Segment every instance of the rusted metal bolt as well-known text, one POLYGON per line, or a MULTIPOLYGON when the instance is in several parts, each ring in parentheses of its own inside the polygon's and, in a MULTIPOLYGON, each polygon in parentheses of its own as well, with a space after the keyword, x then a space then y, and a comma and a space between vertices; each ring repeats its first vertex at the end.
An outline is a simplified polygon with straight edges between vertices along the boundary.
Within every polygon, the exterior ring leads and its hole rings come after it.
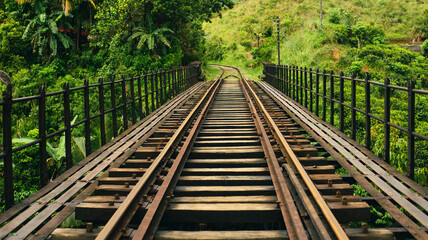
POLYGON ((340 198, 341 197, 341 193, 342 192, 338 191, 336 193, 336 198, 340 198))
POLYGON ((114 202, 115 201, 111 200, 107 203, 109 203, 109 206, 114 206, 114 202))
POLYGON ((92 222, 88 222, 86 226, 86 232, 88 233, 92 233, 93 231, 93 223, 92 222))
POLYGON ((312 155, 308 154, 306 156, 308 159, 312 157, 310 156, 312 155))
POLYGON ((149 157, 147 157, 147 161, 151 161, 151 158, 149 157))
POLYGON ((363 233, 368 233, 368 230, 367 223, 363 223, 362 222, 361 227, 363 233))
POLYGON ((115 200, 119 200, 120 198, 119 194, 117 192, 115 195, 115 200))
POLYGON ((331 179, 328 179, 328 186, 331 187, 332 187, 332 186, 333 183, 331 179))
POLYGON ((124 186, 125 188, 129 188, 129 182, 125 182, 124 186))
POLYGON ((346 197, 342 197, 342 205, 348 205, 348 202, 346 197))
POLYGON ((317 165, 314 165, 313 168, 317 168, 317 165))
POLYGON ((132 178, 135 179, 136 179, 137 175, 136 173, 133 173, 132 178))

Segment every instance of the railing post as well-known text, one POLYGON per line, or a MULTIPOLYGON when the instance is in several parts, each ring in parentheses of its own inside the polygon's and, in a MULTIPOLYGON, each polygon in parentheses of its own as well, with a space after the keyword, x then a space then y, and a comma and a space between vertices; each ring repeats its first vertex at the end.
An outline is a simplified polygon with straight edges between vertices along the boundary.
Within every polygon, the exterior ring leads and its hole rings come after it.
POLYGON ((47 141, 46 134, 46 93, 45 86, 41 86, 39 92, 40 96, 39 103, 39 137, 40 141, 39 148, 39 154, 40 176, 40 185, 41 187, 45 186, 48 182, 49 180, 47 163, 46 162, 47 158, 46 141, 47 141))
POLYGON ((121 84, 122 86, 122 113, 123 129, 126 130, 128 129, 127 109, 127 105, 126 88, 126 84, 125 77, 126 76, 122 75, 122 80, 121 84))
POLYGON ((326 120, 326 107, 327 103, 326 105, 327 88, 327 77, 326 70, 323 70, 323 74, 322 72, 323 78, 323 107, 322 118, 325 122, 326 120))
POLYGON ((105 108, 104 89, 104 85, 103 78, 100 78, 99 81, 99 97, 100 123, 100 128, 101 146, 102 146, 106 144, 106 137, 105 118, 105 108))
POLYGON ((116 137, 117 135, 118 128, 117 127, 117 116, 116 107, 115 90, 115 84, 114 80, 115 80, 114 76, 112 76, 111 81, 111 101, 112 109, 113 131, 113 136, 116 137))
POLYGON ((66 157, 65 155, 66 161, 66 165, 67 169, 71 168, 73 166, 71 146, 71 122, 70 101, 70 95, 69 84, 65 83, 63 89, 64 87, 64 116, 65 136, 65 149, 66 157))
POLYGON ((158 106, 159 108, 162 104, 163 106, 164 100, 164 87, 163 72, 164 72, 163 70, 159 70, 158 73, 159 85, 159 89, 157 90, 160 90, 160 102, 158 106))
POLYGON ((5 206, 7 209, 11 208, 14 204, 14 197, 13 174, 12 151, 13 148, 12 143, 12 85, 9 77, 3 72, 1 72, 0 79, 6 83, 6 89, 3 93, 3 102, 4 100, 2 117, 3 123, 3 150, 5 154, 4 161, 4 179, 5 201, 5 206))
POLYGON ((297 87, 296 80, 296 68, 297 67, 293 66, 293 101, 294 99, 297 103, 296 94, 297 87))
POLYGON ((305 66, 304 71, 304 83, 305 93, 305 97, 304 104, 307 109, 308 107, 308 90, 307 75, 307 69, 305 66))
POLYGON ((340 105, 340 128, 339 126, 340 131, 344 132, 344 98, 344 80, 343 78, 344 74, 341 70, 340 75, 340 101, 339 99, 340 105))
POLYGON ((384 159, 388 164, 390 161, 390 124, 389 126, 390 118, 390 88, 389 86, 390 82, 388 77, 386 77, 384 83, 385 86, 384 91, 384 142, 384 159))
POLYGON ((370 100, 370 89, 369 76, 366 72, 365 77, 365 133, 366 131, 365 138, 365 144, 366 148, 371 149, 371 118, 369 115, 371 111, 370 100))
POLYGON ((351 138, 355 140, 356 140, 356 109, 355 111, 356 105, 356 88, 355 73, 352 73, 351 80, 351 138))
POLYGON ((316 93, 315 98, 316 104, 315 106, 316 116, 319 116, 319 69, 317 69, 316 72, 316 93))
POLYGON ((150 112, 149 107, 149 95, 148 82, 148 78, 147 80, 148 76, 147 77, 148 74, 145 70, 144 75, 144 89, 145 105, 145 112, 146 110, 145 116, 149 115, 150 112))
POLYGON ((288 67, 289 66, 285 65, 284 74, 285 84, 285 88, 284 92, 287 96, 291 96, 289 94, 289 84, 288 71, 288 67))
POLYGON ((167 78, 168 80, 168 99, 172 99, 173 95, 172 97, 172 79, 171 68, 169 68, 167 72, 168 76, 167 78))
POLYGON ((415 86, 414 82, 411 79, 408 83, 408 137, 408 155, 407 170, 407 174, 409 178, 414 179, 415 161, 415 141, 413 133, 415 129, 415 94, 413 90, 415 86))
POLYGON ((137 85, 138 91, 139 107, 139 112, 140 120, 144 119, 143 118, 143 108, 142 101, 143 103, 142 94, 141 77, 141 72, 138 72, 138 76, 137 85))
POLYGON ((304 89, 303 78, 303 69, 304 68, 300 67, 300 103, 303 107, 303 100, 304 96, 303 94, 304 90, 303 87, 304 89))
POLYGON ((89 92, 89 81, 87 78, 84 82, 84 106, 85 126, 85 146, 86 156, 90 155, 91 151, 90 130, 91 132, 90 123, 90 111, 89 92))
POLYGON ((134 78, 134 77, 131 73, 130 78, 130 84, 131 102, 131 107, 132 123, 135 124, 136 122, 136 116, 135 95, 134 78))
POLYGON ((154 71, 151 71, 150 77, 151 93, 151 112, 153 112, 156 108, 155 101, 156 103, 155 98, 155 89, 154 76, 155 78, 154 73, 155 75, 154 71))
POLYGON ((333 72, 334 71, 330 70, 330 124, 334 126, 334 100, 333 102, 334 96, 334 79, 333 72))
POLYGON ((313 86, 313 77, 312 68, 310 68, 309 71, 309 82, 310 82, 309 86, 310 90, 309 89, 310 105, 310 111, 313 112, 313 96, 312 92, 313 86))

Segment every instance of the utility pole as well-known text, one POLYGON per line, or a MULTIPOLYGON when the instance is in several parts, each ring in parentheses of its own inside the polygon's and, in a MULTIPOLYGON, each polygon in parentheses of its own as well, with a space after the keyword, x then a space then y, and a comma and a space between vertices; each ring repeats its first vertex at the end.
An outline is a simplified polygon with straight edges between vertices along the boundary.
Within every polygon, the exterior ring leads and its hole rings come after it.
POLYGON ((322 28, 322 0, 320 0, 320 28, 322 28))
POLYGON ((280 20, 281 19, 277 18, 273 20, 275 21, 273 22, 276 22, 277 26, 277 44, 278 60, 278 65, 280 65, 280 20))

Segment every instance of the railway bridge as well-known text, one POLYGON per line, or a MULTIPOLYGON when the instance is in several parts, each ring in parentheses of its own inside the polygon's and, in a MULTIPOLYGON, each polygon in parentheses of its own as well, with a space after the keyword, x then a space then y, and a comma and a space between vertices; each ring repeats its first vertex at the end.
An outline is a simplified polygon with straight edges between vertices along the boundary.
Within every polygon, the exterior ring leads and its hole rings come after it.
POLYGON ((388 112, 381 118, 370 112, 370 88, 382 84, 363 79, 293 67, 264 63, 263 81, 248 80, 237 68, 228 66, 214 66, 220 69, 219 75, 210 81, 203 81, 200 62, 189 66, 142 74, 90 84, 87 80, 83 87, 69 88, 66 84, 61 92, 46 93, 43 87, 37 96, 13 99, 8 88, 3 96, 3 151, 6 205, 8 209, 0 215, 0 239, 293 239, 428 239, 428 190, 414 182, 415 138, 428 139, 415 131, 414 106, 415 95, 427 93, 412 87, 404 88, 384 83, 385 103, 389 110, 389 93, 396 88, 409 94, 409 127, 403 128, 392 123, 388 112), (30 146, 39 146, 40 162, 40 181, 43 187, 37 192, 19 203, 13 202, 12 154, 30 146), (35 100, 39 105, 39 139, 14 149, 11 142, 11 119, 7 117, 17 103, 35 100), (391 128, 399 127, 409 135, 408 176, 388 165, 391 128), (64 136, 67 170, 52 181, 48 181, 46 144, 53 136, 64 136), (64 107, 64 129, 51 133, 46 130, 46 98, 61 95, 64 107), (372 121, 382 121, 385 127, 385 159, 378 158, 370 149, 372 121), (87 157, 73 165, 71 130, 80 126, 85 129, 85 146, 87 157), (79 94, 83 96, 84 118, 78 122, 71 121, 70 98, 79 94), (90 131, 96 119, 99 125, 102 147, 92 152, 90 131), (355 140, 359 130, 356 121, 357 113, 365 117, 364 133, 365 147, 355 140), (363 84, 365 91, 365 110, 357 109, 355 94, 358 84, 363 84), (375 225, 376 211, 386 214, 395 222, 390 226, 375 225), (115 137, 109 141, 106 137, 106 114, 112 114, 111 124, 115 137), (90 103, 88 95, 96 91, 99 100, 95 106, 90 103), (343 90, 348 84, 351 88, 350 105, 343 90))

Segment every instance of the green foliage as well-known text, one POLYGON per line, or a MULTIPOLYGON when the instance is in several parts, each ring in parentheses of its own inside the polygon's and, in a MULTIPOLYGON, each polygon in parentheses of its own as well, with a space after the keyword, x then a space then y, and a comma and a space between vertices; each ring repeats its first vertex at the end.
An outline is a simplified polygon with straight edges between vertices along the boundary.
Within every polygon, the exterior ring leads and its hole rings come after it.
POLYGON ((428 57, 428 40, 425 40, 423 44, 421 45, 422 53, 425 57, 428 57))
POLYGON ((134 29, 135 33, 128 39, 132 39, 139 38, 138 42, 137 47, 140 48, 146 43, 149 50, 152 50, 155 57, 157 60, 157 54, 155 50, 155 49, 158 45, 157 44, 159 41, 170 48, 171 48, 170 42, 167 39, 166 33, 174 33, 174 31, 173 31, 167 27, 170 24, 168 23, 165 24, 159 28, 155 29, 154 26, 152 17, 149 15, 147 15, 146 20, 146 25, 148 25, 144 28, 142 27, 138 27, 134 29))
POLYGON ((353 47, 356 47, 360 48, 366 45, 378 45, 386 43, 386 37, 384 32, 380 28, 373 26, 369 24, 364 24, 360 22, 354 26, 338 25, 333 26, 333 30, 334 34, 333 38, 337 43, 344 44, 348 44, 353 47))
POLYGON ((56 56, 58 51, 58 41, 63 44, 61 45, 66 49, 70 48, 73 44, 73 42, 70 37, 58 31, 58 23, 61 23, 68 27, 72 27, 67 22, 63 20, 64 13, 59 11, 49 14, 47 14, 47 8, 42 1, 35 1, 36 11, 36 17, 30 20, 22 36, 23 39, 31 38, 31 42, 33 43, 34 52, 37 48, 39 55, 52 56, 56 56))

